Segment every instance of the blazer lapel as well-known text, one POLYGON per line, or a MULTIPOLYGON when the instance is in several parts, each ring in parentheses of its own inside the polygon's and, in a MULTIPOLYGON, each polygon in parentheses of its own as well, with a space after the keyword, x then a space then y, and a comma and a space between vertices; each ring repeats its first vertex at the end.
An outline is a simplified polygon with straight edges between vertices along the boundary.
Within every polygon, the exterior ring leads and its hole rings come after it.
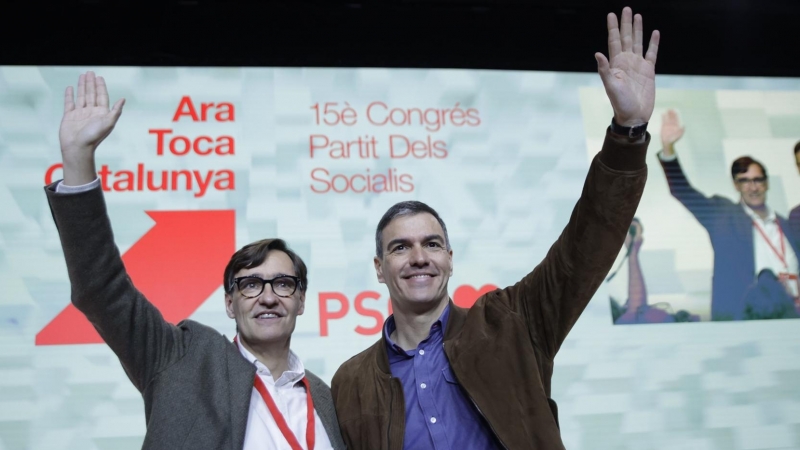
POLYGON ((227 348, 226 355, 229 378, 231 422, 232 436, 232 449, 239 450, 243 448, 246 428, 249 411, 249 406, 256 370, 255 366, 249 363, 241 354, 235 344, 230 343, 227 348))

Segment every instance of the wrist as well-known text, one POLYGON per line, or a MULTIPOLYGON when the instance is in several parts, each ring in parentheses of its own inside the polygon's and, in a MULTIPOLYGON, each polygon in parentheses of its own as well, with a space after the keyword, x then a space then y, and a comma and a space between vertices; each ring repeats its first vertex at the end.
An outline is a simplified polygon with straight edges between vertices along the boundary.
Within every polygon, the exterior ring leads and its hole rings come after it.
POLYGON ((64 184, 68 186, 79 186, 90 182, 97 178, 95 162, 93 157, 77 157, 64 154, 62 159, 63 167, 63 176, 64 184))
POLYGON ((612 120, 622 127, 633 127, 643 125, 648 123, 650 121, 640 118, 635 118, 637 117, 629 118, 621 117, 614 113, 612 120))
POLYGON ((619 122, 616 117, 612 117, 610 129, 612 133, 632 139, 638 139, 645 136, 648 123, 647 122, 629 121, 624 122, 632 125, 624 125, 619 122))

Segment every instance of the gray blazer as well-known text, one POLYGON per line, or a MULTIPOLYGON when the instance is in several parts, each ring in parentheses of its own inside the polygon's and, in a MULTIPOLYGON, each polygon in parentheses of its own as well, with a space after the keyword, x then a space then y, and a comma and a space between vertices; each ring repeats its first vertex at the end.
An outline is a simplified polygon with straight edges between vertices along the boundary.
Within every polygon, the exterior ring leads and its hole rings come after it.
MULTIPOLYGON (((147 427, 143 449, 226 449, 237 450, 243 447, 253 382, 256 370, 240 353, 238 349, 230 340, 211 328, 190 320, 183 321, 176 326, 165 321, 159 311, 135 288, 126 272, 114 240, 101 188, 74 194, 57 194, 53 183, 45 188, 52 214, 59 232, 71 284, 72 303, 87 317, 117 356, 129 378, 143 396, 147 427)), ((334 449, 344 449, 329 387, 315 375, 306 370, 315 407, 334 449)))

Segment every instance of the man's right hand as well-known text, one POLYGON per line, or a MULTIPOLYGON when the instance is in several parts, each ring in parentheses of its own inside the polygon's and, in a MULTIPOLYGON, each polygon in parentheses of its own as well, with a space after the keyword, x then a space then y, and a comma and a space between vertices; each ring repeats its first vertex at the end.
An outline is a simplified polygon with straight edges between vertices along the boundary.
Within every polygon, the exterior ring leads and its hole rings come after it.
POLYGON ((125 100, 120 98, 109 110, 109 98, 104 79, 90 71, 79 76, 77 91, 77 99, 73 99, 73 86, 66 87, 64 102, 64 113, 59 132, 64 174, 64 185, 77 186, 91 182, 97 177, 95 168, 94 153, 99 144, 110 134, 120 116, 125 100))
POLYGON ((663 152, 664 156, 671 157, 675 154, 674 145, 683 135, 685 130, 681 125, 676 110, 670 109, 662 115, 661 137, 663 152))
POLYGON ((629 253, 637 253, 641 246, 643 242, 643 228, 640 221, 637 219, 635 217, 631 224, 631 228, 633 228, 633 231, 629 230, 624 243, 626 248, 629 250, 629 253))

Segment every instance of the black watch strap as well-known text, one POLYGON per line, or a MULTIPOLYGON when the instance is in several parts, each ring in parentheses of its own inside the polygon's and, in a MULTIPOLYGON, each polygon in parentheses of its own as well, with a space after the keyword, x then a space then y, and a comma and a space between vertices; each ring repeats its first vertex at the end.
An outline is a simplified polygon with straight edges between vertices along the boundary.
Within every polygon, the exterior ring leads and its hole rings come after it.
POLYGON ((612 116, 611 126, 610 128, 613 133, 626 136, 630 138, 638 138, 644 136, 648 123, 638 125, 631 127, 620 126, 612 116))

